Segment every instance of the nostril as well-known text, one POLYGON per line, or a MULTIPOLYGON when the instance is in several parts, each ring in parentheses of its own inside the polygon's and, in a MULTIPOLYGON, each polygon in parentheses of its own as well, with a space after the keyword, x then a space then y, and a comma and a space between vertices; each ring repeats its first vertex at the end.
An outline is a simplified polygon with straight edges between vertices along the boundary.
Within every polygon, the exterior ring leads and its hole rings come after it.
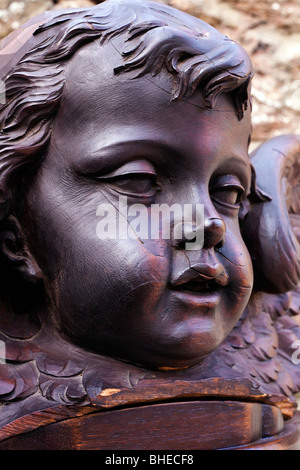
POLYGON ((225 242, 225 237, 223 237, 223 239, 217 244, 216 244, 214 248, 217 249, 218 249, 222 248, 225 242))
POLYGON ((219 248, 224 245, 226 228, 225 224, 223 220, 219 218, 210 218, 205 220, 204 227, 204 248, 219 248))

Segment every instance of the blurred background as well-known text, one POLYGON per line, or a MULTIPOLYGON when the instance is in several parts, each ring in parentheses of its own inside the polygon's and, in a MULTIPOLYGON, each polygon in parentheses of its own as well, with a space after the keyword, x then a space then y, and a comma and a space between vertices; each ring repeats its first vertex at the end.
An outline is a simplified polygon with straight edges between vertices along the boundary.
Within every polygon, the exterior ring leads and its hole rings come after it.
MULTIPOLYGON (((252 92, 253 98, 253 126, 252 149, 261 142, 273 136, 284 133, 300 133, 300 0, 158 0, 161 2, 183 10, 204 20, 232 39, 236 40, 245 47, 253 62, 255 69, 255 75, 252 92)), ((0 39, 32 17, 46 10, 91 6, 102 1, 92 0, 0 0, 0 39)))

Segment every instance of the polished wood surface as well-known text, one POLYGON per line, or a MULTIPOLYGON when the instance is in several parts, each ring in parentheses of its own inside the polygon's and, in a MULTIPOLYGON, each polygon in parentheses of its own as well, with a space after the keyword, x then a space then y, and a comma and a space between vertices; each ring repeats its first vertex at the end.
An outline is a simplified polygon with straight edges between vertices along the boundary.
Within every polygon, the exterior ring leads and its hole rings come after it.
POLYGON ((53 10, 25 24, 0 44, 0 78, 5 86, 5 103, 0 103, 0 449, 195 449, 298 448, 299 432, 295 394, 300 391, 300 182, 300 136, 282 135, 260 145, 249 157, 251 134, 251 83, 254 71, 249 56, 242 47, 202 21, 163 4, 144 0, 107 0, 92 8, 53 10), (175 206, 192 208, 188 221, 173 215, 167 220, 169 235, 164 237, 165 212, 154 237, 148 223, 153 207, 167 207, 169 216, 175 206), (201 206, 204 210, 201 218, 193 216, 201 206), (136 205, 146 218, 137 218, 136 205), (102 237, 103 219, 109 228, 102 237), (122 231, 114 232, 116 223, 122 231))
POLYGON ((284 426, 282 415, 278 408, 268 405, 253 403, 226 401, 192 401, 184 402, 164 403, 90 414, 90 415, 62 421, 4 441, 0 445, 0 449, 80 450, 209 450, 246 445, 267 437, 280 434, 284 426))

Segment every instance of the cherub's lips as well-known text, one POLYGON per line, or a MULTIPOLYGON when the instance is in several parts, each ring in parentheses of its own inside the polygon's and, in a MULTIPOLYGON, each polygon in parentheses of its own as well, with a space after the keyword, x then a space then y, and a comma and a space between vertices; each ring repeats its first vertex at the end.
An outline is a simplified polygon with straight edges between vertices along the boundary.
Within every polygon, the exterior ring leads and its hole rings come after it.
POLYGON ((214 290, 204 289, 200 291, 192 290, 175 289, 171 292, 176 298, 184 307, 184 312, 186 313, 190 311, 197 315, 202 312, 206 314, 216 308, 220 302, 221 298, 221 290, 214 290))
POLYGON ((172 278, 171 283, 172 288, 196 291, 200 291, 215 288, 225 287, 228 284, 229 280, 228 276, 223 266, 220 264, 213 265, 197 263, 172 278))
POLYGON ((213 266, 205 264, 197 264, 197 266, 189 268, 179 275, 171 284, 171 290, 185 303, 191 303, 210 308, 212 308, 219 303, 221 291, 229 282, 228 277, 222 265, 213 266))

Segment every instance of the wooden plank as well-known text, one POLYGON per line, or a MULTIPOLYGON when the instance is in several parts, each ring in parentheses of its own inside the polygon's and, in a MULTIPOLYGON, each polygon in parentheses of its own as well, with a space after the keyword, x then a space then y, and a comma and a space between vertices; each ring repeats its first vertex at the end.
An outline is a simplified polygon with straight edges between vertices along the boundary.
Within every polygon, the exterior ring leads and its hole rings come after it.
POLYGON ((99 395, 93 396, 89 405, 58 405, 54 402, 50 402, 43 399, 40 403, 34 396, 22 401, 22 406, 17 401, 6 406, 10 421, 6 424, 1 423, 0 436, 0 442, 8 439, 63 420, 75 418, 92 413, 136 406, 143 406, 172 401, 220 401, 229 400, 234 401, 264 403, 280 409, 281 413, 285 419, 293 416, 296 404, 286 397, 280 396, 271 397, 261 391, 248 380, 244 379, 230 379, 214 378, 198 380, 177 380, 165 378, 163 380, 158 378, 154 380, 144 379, 140 380, 131 388, 104 388, 99 395))
POLYGON ((229 401, 186 401, 188 402, 165 403, 101 412, 67 420, 49 425, 28 433, 7 440, 0 443, 0 449, 29 450, 33 449, 68 450, 72 449, 85 450, 209 450, 245 445, 260 439, 264 433, 278 432, 282 429, 283 421, 279 419, 280 410, 271 410, 272 406, 255 403, 248 403, 229 401), (264 424, 264 416, 268 418, 264 424))

